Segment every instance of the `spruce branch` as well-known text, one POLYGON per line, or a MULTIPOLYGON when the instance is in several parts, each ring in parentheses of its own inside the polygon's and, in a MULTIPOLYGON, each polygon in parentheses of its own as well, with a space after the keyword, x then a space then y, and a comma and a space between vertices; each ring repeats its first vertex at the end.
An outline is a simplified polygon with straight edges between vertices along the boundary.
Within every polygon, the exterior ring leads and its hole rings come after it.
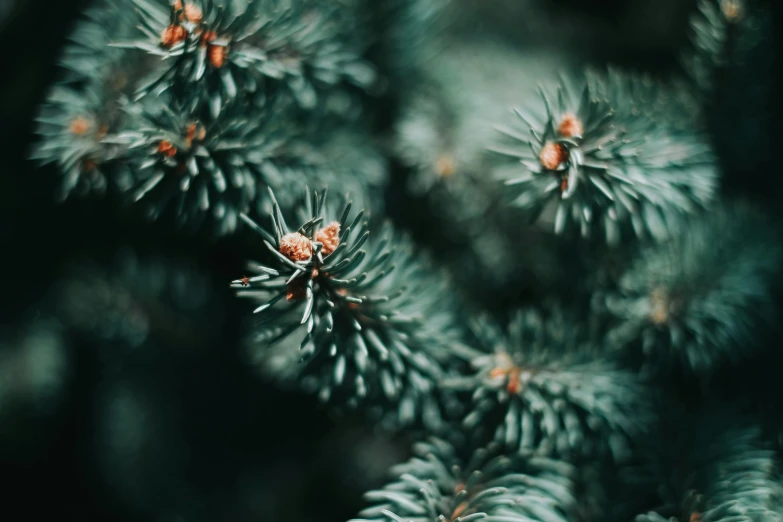
POLYGON ((490 522, 525 522, 531 520, 541 520, 565 522, 576 501, 573 497, 573 477, 576 471, 569 463, 528 455, 505 456, 496 445, 475 450, 468 460, 462 460, 453 445, 435 438, 414 445, 414 457, 407 462, 394 467, 389 471, 397 479, 382 489, 368 492, 364 497, 375 505, 360 512, 359 517, 350 522, 392 521, 401 522, 468 522, 481 519, 490 522))
POLYGON ((127 181, 127 171, 114 172, 111 163, 121 152, 120 148, 104 141, 108 134, 118 132, 124 126, 124 115, 121 109, 123 100, 135 89, 135 79, 149 67, 145 60, 135 60, 126 50, 107 47, 110 39, 130 32, 132 27, 124 10, 129 7, 125 0, 116 2, 100 2, 86 11, 70 36, 70 41, 63 51, 60 61, 63 70, 41 104, 36 120, 39 139, 33 146, 29 157, 41 165, 54 164, 62 177, 57 192, 58 199, 63 200, 72 195, 102 195, 127 181))
POLYGON ((664 435, 657 440, 657 445, 643 454, 646 467, 637 477, 647 481, 659 492, 662 505, 654 511, 637 517, 638 522, 670 520, 714 522, 731 520, 742 521, 781 521, 783 517, 780 512, 783 490, 780 481, 780 463, 770 444, 765 439, 755 418, 742 413, 735 406, 711 404, 695 415, 678 411, 679 422, 672 426, 677 432, 664 435))
POLYGON ((57 85, 50 92, 40 110, 37 119, 37 133, 41 140, 35 144, 29 157, 41 165, 55 164, 61 176, 57 196, 61 201, 72 195, 104 195, 115 180, 111 170, 111 162, 121 154, 121 147, 104 141, 110 130, 116 130, 122 123, 122 115, 118 103, 119 94, 106 86, 92 84, 81 91, 64 85, 57 85))
POLYGON ((141 94, 174 89, 178 97, 191 99, 193 105, 206 104, 215 118, 225 103, 239 96, 254 98, 264 97, 272 85, 283 84, 303 107, 313 108, 317 101, 317 87, 332 87, 345 82, 368 88, 375 80, 375 71, 361 59, 362 50, 358 42, 348 41, 335 25, 334 12, 339 7, 320 3, 316 5, 298 0, 264 0, 219 4, 212 0, 169 3, 163 0, 134 0, 140 17, 142 35, 139 39, 115 44, 140 50, 160 58, 159 66, 139 90, 141 94))
POLYGON ((614 323, 608 335, 608 343, 641 354, 649 371, 670 371, 678 366, 701 377, 708 377, 723 365, 738 363, 760 350, 764 336, 774 330, 777 313, 775 298, 782 254, 777 237, 763 218, 740 206, 719 208, 684 227, 679 236, 666 243, 645 248, 620 279, 617 288, 602 300, 614 323))
POLYGON ((766 170, 774 145, 774 139, 769 133, 771 122, 769 107, 773 99, 775 60, 774 11, 766 2, 754 0, 699 0, 697 11, 691 17, 691 44, 682 54, 682 65, 701 101, 703 117, 711 130, 715 148, 728 175, 742 176, 744 180, 766 170))
POLYGON ((285 106, 271 104, 251 117, 241 105, 233 104, 222 111, 214 122, 203 112, 191 112, 175 103, 154 108, 139 104, 129 104, 125 110, 132 116, 127 131, 111 136, 107 141, 121 145, 124 151, 123 162, 131 166, 134 180, 127 190, 131 200, 144 205, 146 215, 152 219, 171 216, 181 228, 196 229, 205 226, 223 235, 236 229, 240 213, 247 211, 265 186, 303 188, 307 179, 298 157, 304 155, 305 146, 298 138, 299 130, 287 123, 290 115, 285 106))
POLYGON ((520 161, 517 173, 503 176, 514 204, 535 220, 550 203, 556 206, 554 229, 559 235, 575 227, 583 237, 599 233, 611 244, 616 244, 629 229, 638 237, 665 238, 679 218, 708 206, 716 193, 717 175, 713 157, 706 139, 696 127, 684 131, 681 121, 671 125, 663 118, 646 118, 646 111, 633 96, 633 84, 641 79, 615 73, 604 76, 587 74, 584 78, 562 78, 554 92, 541 88, 541 102, 515 111, 517 121, 498 128, 508 139, 508 144, 492 147, 493 152, 520 161))
POLYGON ((406 424, 420 420, 433 429, 440 427, 444 416, 438 384, 449 371, 459 336, 452 310, 454 306, 443 279, 411 254, 411 246, 387 227, 377 237, 371 232, 363 210, 353 214, 351 201, 338 210, 326 198, 326 194, 313 192, 294 221, 285 219, 272 194, 271 228, 262 228, 243 215, 245 222, 258 233, 272 256, 268 263, 252 263, 249 268, 255 275, 233 281, 239 296, 248 297, 259 304, 255 311, 261 318, 255 334, 255 342, 262 358, 266 349, 292 335, 301 340, 301 363, 288 368, 286 378, 296 380, 322 400, 353 408, 363 404, 391 425, 406 424))
POLYGON ((90 83, 99 78, 113 77, 116 83, 125 81, 122 77, 133 69, 133 59, 126 50, 109 46, 114 38, 130 38, 135 29, 131 17, 127 16, 127 11, 132 8, 130 0, 101 0, 85 10, 68 38, 68 42, 63 51, 59 63, 65 70, 61 82, 71 86, 84 82, 90 83))
POLYGON ((758 9, 758 2, 745 0, 699 0, 697 12, 691 18, 691 36, 692 46, 683 53, 682 60, 684 69, 688 72, 695 85, 702 93, 709 94, 717 88, 721 69, 735 65, 750 51, 764 41, 764 17, 770 14, 758 9))
POLYGON ((472 391, 472 409, 463 422, 464 428, 476 434, 478 439, 489 436, 512 452, 535 451, 543 455, 569 458, 611 456, 618 462, 628 457, 628 450, 634 439, 643 435, 652 419, 652 391, 639 382, 633 373, 623 370, 591 347, 587 333, 557 307, 549 315, 531 310, 516 312, 505 333, 486 320, 479 321, 474 325, 480 353, 472 359, 473 375, 454 386, 472 391))

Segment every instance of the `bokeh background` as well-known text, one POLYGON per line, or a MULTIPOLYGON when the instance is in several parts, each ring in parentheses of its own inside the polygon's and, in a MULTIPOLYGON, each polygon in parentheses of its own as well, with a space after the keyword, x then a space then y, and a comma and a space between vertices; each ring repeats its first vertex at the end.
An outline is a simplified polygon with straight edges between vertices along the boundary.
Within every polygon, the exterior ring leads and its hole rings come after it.
MULTIPOLYGON (((36 109, 56 75, 56 60, 79 12, 90 3, 84 0, 0 0, 0 470, 3 483, 0 520, 69 518, 108 521, 243 521, 338 522, 357 514, 363 491, 382 484, 388 466, 407 457, 409 440, 374 430, 359 417, 333 418, 310 397, 272 386, 253 372, 241 353, 244 308, 233 298, 227 283, 241 273, 247 245, 237 238, 208 243, 150 226, 132 226, 102 217, 111 214, 102 201, 72 200, 60 206, 53 199, 55 173, 28 162, 36 109)), ((696 1, 692 0, 457 0, 464 14, 452 30, 472 33, 489 41, 501 37, 538 56, 552 51, 586 63, 611 63, 663 75, 677 65, 677 54, 687 40, 687 18, 696 1)), ((387 193, 387 211, 397 223, 447 260, 454 245, 422 225, 433 218, 404 191, 406 173, 399 168, 387 193)), ((773 150, 745 176, 736 177, 728 187, 769 202, 781 197, 781 169, 773 150)), ((514 302, 540 299, 540 289, 525 287, 525 292, 486 296, 486 307, 505 307, 514 302)), ((780 95, 770 100, 770 144, 781 142, 780 95)), ((779 60, 773 94, 782 92, 779 60)), ((781 2, 772 2, 780 14, 781 2)))

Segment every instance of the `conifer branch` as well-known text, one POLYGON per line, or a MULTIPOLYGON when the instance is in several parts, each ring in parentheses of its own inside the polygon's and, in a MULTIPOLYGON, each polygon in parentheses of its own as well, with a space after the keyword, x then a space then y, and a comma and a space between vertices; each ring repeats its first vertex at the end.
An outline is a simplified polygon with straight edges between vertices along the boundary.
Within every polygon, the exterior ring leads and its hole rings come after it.
POLYGON ((486 321, 479 322, 475 329, 482 354, 471 360, 476 373, 460 386, 472 391, 472 406, 462 425, 479 438, 489 436, 510 451, 535 451, 541 454, 568 458, 612 456, 618 461, 624 460, 634 439, 643 435, 653 417, 652 409, 654 393, 640 382, 633 373, 621 369, 610 359, 597 353, 578 324, 556 309, 548 316, 533 310, 516 313, 506 333, 486 321))
POLYGON ((363 211, 353 212, 350 201, 338 210, 322 193, 315 192, 297 216, 287 221, 272 195, 271 228, 259 228, 248 217, 245 221, 259 229, 264 244, 271 254, 270 262, 249 265, 255 275, 233 281, 239 296, 247 297, 259 304, 255 311, 261 317, 255 335, 255 343, 262 351, 292 335, 299 339, 302 359, 298 366, 291 360, 290 377, 317 394, 322 401, 333 401, 340 408, 366 404, 370 411, 379 410, 390 424, 407 424, 421 420, 431 428, 439 428, 444 416, 437 386, 453 362, 454 345, 459 343, 458 329, 453 315, 454 303, 441 278, 411 253, 409 244, 387 227, 376 236, 371 231, 363 211))
POLYGON ((625 234, 664 239, 679 218, 709 206, 715 195, 718 177, 711 150, 703 134, 695 126, 685 132, 680 121, 675 125, 666 122, 665 118, 651 118, 638 113, 638 102, 632 95, 637 78, 612 74, 605 77, 594 75, 583 78, 562 78, 559 86, 552 92, 542 88, 540 103, 515 110, 517 122, 501 125, 500 130, 508 139, 508 144, 494 147, 494 152, 521 162, 518 171, 504 179, 514 204, 535 220, 552 201, 557 206, 553 229, 559 234, 575 228, 583 237, 598 234, 614 245, 625 234))
POLYGON ((705 378, 725 364, 736 364, 757 352, 766 334, 775 330, 776 306, 774 295, 777 288, 782 254, 776 234, 769 229, 762 218, 741 207, 719 208, 682 228, 681 235, 664 244, 645 248, 620 280, 616 292, 608 294, 604 302, 615 322, 608 337, 610 344, 632 350, 643 357, 649 371, 668 372, 678 367, 705 378))
POLYGON ((393 521, 400 522, 468 522, 481 519, 490 522, 526 522, 532 520, 546 520, 552 522, 565 522, 574 506, 573 485, 574 468, 565 462, 528 455, 505 455, 495 446, 475 450, 467 461, 460 460, 454 447, 442 440, 432 439, 415 445, 413 459, 395 467, 389 472, 398 479, 380 490, 368 492, 364 497, 375 505, 360 512, 359 517, 349 522, 393 521))

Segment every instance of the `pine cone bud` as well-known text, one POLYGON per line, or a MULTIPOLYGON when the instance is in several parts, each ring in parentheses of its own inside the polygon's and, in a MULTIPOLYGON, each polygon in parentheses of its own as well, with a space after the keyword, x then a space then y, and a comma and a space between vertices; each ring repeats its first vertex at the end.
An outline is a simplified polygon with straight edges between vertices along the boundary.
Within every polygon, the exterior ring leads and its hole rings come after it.
POLYGON ((742 6, 740 0, 723 0, 721 7, 723 13, 728 22, 736 22, 741 18, 742 14, 742 6))
POLYGON ((166 47, 172 47, 178 43, 184 41, 187 37, 187 31, 180 25, 171 24, 163 32, 161 36, 161 44, 166 47))
POLYGON ((669 316, 669 301, 664 290, 657 288, 652 292, 651 299, 652 309, 649 316, 651 321, 655 324, 662 325, 668 322, 669 316))
POLYGON ((215 31, 204 31, 201 35, 201 40, 200 42, 202 47, 206 47, 209 43, 217 39, 217 35, 215 31))
POLYGON ((332 222, 331 224, 317 231, 314 237, 315 241, 319 242, 323 244, 322 250, 321 250, 324 255, 329 255, 335 251, 340 242, 339 236, 340 228, 340 222, 332 222))
POLYGON ((543 167, 548 170, 556 170, 561 165, 568 160, 569 156, 567 148, 561 144, 549 142, 550 143, 545 144, 540 153, 539 159, 543 167))
POLYGON ((209 45, 208 50, 208 59, 212 66, 216 68, 220 68, 224 65, 227 53, 228 52, 226 47, 222 45, 209 45))
POLYGON ((566 138, 579 137, 583 136, 584 128, 582 122, 573 115, 571 114, 565 114, 563 117, 558 127, 558 132, 561 136, 566 138))
POLYGON ((203 20, 203 13, 201 9, 197 6, 191 3, 186 3, 184 7, 184 17, 190 22, 194 24, 200 24, 203 20))
POLYGON ((171 142, 165 140, 161 140, 158 145, 158 152, 166 156, 171 157, 176 156, 177 150, 171 142))
POLYGON ((82 136, 88 132, 90 126, 88 121, 82 117, 76 117, 71 123, 69 128, 70 132, 78 136, 82 136))
POLYGON ((281 240, 279 249, 281 253, 293 261, 304 261, 309 259, 312 255, 312 245, 310 239, 299 233, 290 233, 283 236, 281 240))
POLYGON ((437 174, 442 177, 448 177, 452 175, 456 172, 456 163, 452 155, 448 154, 442 154, 437 160, 435 167, 437 174))
POLYGON ((186 132, 186 139, 188 147, 192 147, 194 140, 201 141, 206 137, 206 129, 200 124, 194 122, 189 125, 186 132))

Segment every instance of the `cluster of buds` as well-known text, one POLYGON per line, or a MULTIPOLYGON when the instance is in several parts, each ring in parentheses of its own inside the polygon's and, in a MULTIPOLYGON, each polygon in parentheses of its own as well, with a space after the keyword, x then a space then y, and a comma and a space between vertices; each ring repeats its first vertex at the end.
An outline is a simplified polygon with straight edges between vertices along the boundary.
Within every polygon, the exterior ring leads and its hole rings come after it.
MULTIPOLYGON (((192 147, 195 141, 202 141, 206 136, 206 130, 202 124, 194 122, 188 125, 185 134, 185 142, 189 150, 192 147)), ((168 158, 174 158, 178 152, 177 146, 168 140, 164 139, 158 142, 157 149, 157 153, 168 158)))
MULTIPOLYGON (((313 242, 306 236, 297 232, 285 234, 281 239, 279 249, 280 253, 292 261, 297 262, 307 261, 312 257, 313 251, 313 242)), ((340 223, 336 222, 332 223, 316 231, 313 236, 313 240, 322 244, 321 253, 326 256, 334 252, 340 244, 340 223)))
MULTIPOLYGON (((551 141, 544 144, 539 154, 539 160, 541 164, 546 170, 559 172, 564 171, 570 158, 570 153, 568 147, 564 144, 558 141, 551 141)), ((557 133, 560 139, 567 140, 581 139, 584 129, 582 122, 576 116, 567 113, 561 119, 557 127, 557 133)), ((562 176, 560 187, 561 193, 566 193, 570 185, 567 173, 562 176)))
MULTIPOLYGON (((279 252, 293 262, 308 262, 313 256, 313 241, 322 243, 321 253, 326 256, 334 252, 339 245, 340 224, 336 221, 315 232, 312 240, 303 234, 296 232, 286 234, 280 239, 279 252)), ((288 283, 286 293, 286 297, 289 302, 306 298, 306 286, 305 279, 300 277, 288 283)), ((319 273, 318 266, 314 266, 311 275, 312 279, 318 277, 319 273)))
POLYGON ((207 55, 209 63, 216 68, 221 68, 225 63, 228 49, 226 43, 220 42, 215 31, 206 30, 201 26, 204 20, 203 11, 197 5, 190 3, 184 3, 178 0, 171 6, 175 14, 173 23, 165 28, 161 36, 161 45, 167 48, 171 48, 180 43, 186 41, 190 33, 186 27, 193 25, 192 34, 198 36, 200 45, 207 48, 207 55))
POLYGON ((206 136, 206 129, 202 124, 194 122, 188 125, 186 132, 186 143, 190 149, 193 145, 194 141, 203 141, 206 136))
POLYGON ((505 379, 506 386, 506 390, 510 395, 514 395, 520 392, 522 388, 522 381, 529 379, 530 372, 523 372, 523 369, 514 363, 512 359, 507 353, 502 352, 497 354, 497 365, 489 371, 489 376, 490 380, 505 379))

